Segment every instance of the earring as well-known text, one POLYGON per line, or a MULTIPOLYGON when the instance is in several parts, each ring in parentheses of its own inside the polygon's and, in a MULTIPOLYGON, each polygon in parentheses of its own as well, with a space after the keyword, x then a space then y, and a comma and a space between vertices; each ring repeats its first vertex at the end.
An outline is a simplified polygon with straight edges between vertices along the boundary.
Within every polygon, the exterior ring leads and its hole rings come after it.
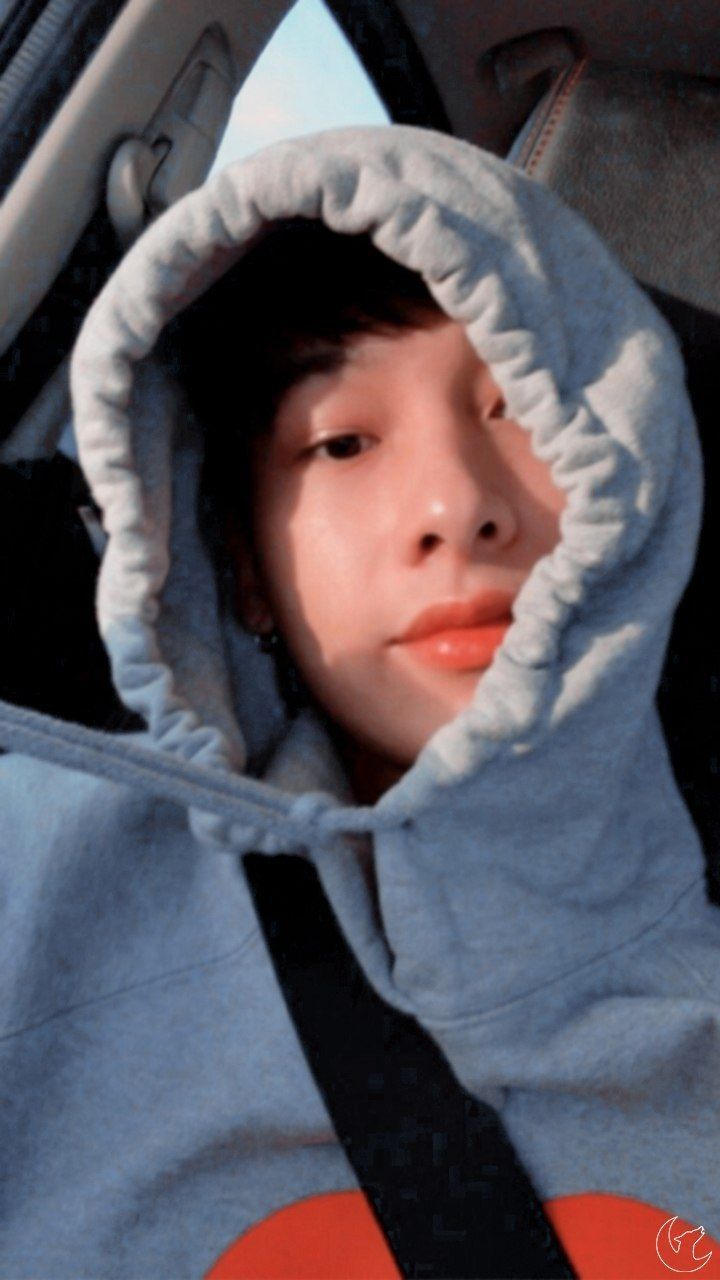
POLYGON ((267 634, 252 632, 252 638, 258 650, 271 656, 273 660, 278 687, 282 698, 291 716, 295 717, 301 709, 309 705, 310 701, 308 693, 283 641, 278 631, 274 630, 267 634))
POLYGON ((258 650, 271 656, 275 656, 278 650, 280 639, 277 631, 274 630, 269 633, 252 632, 252 636, 253 640, 258 650))

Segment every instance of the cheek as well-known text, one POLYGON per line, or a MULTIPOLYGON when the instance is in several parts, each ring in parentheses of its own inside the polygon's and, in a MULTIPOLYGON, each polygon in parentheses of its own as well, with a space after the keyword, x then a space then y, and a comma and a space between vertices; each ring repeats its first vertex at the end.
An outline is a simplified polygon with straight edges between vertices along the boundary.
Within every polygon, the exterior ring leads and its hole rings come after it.
POLYGON ((336 497, 306 491, 294 494, 292 502, 282 494, 262 503, 256 524, 256 541, 263 568, 264 584, 279 627, 298 656, 329 659, 347 653, 362 632, 371 566, 376 560, 369 545, 371 522, 353 518, 352 509, 336 497))
POLYGON ((501 454, 508 473, 512 473, 512 481, 518 504, 525 514, 525 524, 530 537, 537 543, 539 552, 550 551, 560 539, 560 515, 566 506, 567 496, 556 484, 552 476, 550 465, 535 454, 528 430, 515 423, 509 423, 501 441, 501 454))

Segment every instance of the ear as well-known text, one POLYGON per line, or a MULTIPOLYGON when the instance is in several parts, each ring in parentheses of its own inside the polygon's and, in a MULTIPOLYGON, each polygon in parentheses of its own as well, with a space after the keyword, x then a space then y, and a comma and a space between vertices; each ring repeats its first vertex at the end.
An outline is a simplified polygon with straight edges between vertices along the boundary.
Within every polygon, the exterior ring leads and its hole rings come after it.
POLYGON ((238 618, 248 631, 255 634, 268 635, 275 629, 275 621, 263 585, 256 557, 246 532, 236 516, 232 515, 226 519, 225 532, 233 571, 235 587, 235 611, 238 618))

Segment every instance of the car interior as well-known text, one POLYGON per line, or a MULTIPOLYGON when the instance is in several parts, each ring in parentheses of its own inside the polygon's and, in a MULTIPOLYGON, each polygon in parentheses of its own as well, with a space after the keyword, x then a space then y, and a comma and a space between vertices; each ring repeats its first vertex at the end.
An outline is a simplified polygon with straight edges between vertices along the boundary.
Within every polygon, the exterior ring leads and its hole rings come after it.
MULTIPOLYGON (((93 591, 97 565, 92 506, 77 465, 57 448, 68 418, 67 359, 86 309, 123 254, 148 221, 205 178, 218 148, 237 92, 290 5, 278 0, 17 0, 0 7, 0 370, 3 386, 0 462, 6 546, 4 596, 9 605, 0 694, 5 700, 82 724, 122 732, 139 726, 115 695, 94 621, 93 591)), ((706 462, 706 515, 695 573, 677 613, 658 697, 674 770, 705 845, 711 896, 720 903, 720 827, 713 811, 720 770, 720 673, 717 666, 718 614, 713 596, 713 560, 719 519, 713 479, 720 468, 719 445, 713 429, 713 374, 720 303, 720 259, 716 218, 720 141, 720 10, 708 0, 670 6, 579 0, 536 0, 526 4, 486 5, 460 0, 331 0, 328 7, 355 50, 393 120, 448 131, 505 157, 556 191, 591 222, 672 323, 682 348, 706 462)))

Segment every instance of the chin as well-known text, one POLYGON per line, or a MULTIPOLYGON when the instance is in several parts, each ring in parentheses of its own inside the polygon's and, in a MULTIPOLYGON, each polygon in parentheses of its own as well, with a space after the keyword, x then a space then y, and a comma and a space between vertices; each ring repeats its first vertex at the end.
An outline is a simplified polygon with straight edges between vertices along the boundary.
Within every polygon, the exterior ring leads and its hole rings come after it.
POLYGON ((385 743, 384 754, 388 760, 392 759, 405 770, 413 765, 422 751, 437 733, 446 726, 452 723, 457 717, 471 702, 471 697, 458 702, 457 706, 447 709, 445 714, 440 716, 433 715, 420 725, 414 726, 400 739, 395 738, 392 743, 385 743))

